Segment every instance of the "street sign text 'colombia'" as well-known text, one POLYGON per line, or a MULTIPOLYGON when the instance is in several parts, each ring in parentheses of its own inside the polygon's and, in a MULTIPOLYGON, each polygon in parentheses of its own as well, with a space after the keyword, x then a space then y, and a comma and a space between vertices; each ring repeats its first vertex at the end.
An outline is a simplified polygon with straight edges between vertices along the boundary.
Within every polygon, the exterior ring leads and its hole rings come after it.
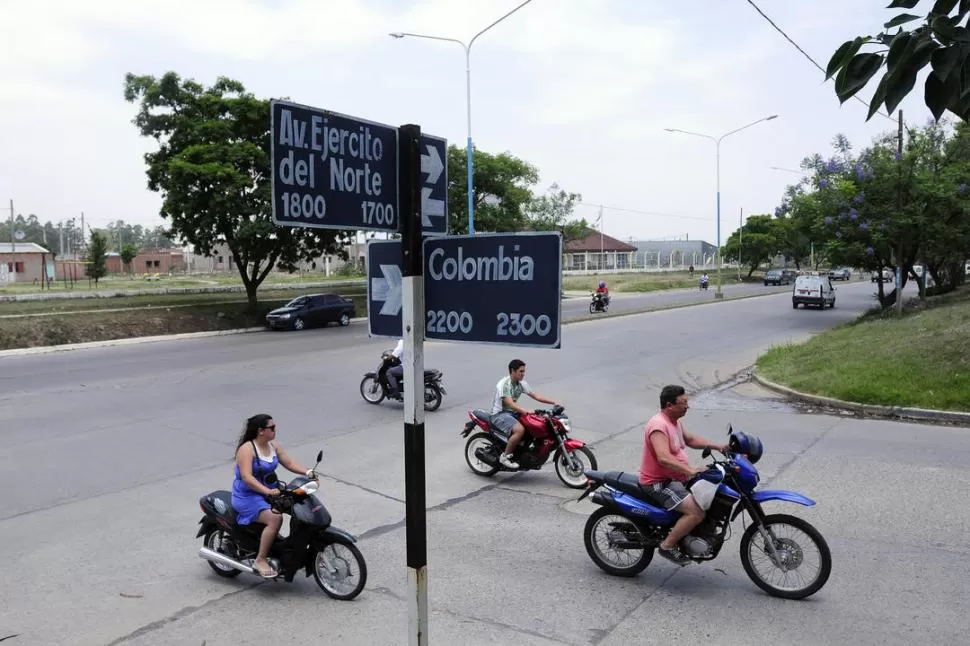
MULTIPOLYGON (((470 236, 428 237, 424 242, 425 337, 430 339, 555 348, 560 347, 562 237, 557 231, 508 234, 481 234, 470 236)), ((367 249, 369 330, 371 335, 396 337, 402 334, 401 301, 401 241, 370 241, 367 249)))

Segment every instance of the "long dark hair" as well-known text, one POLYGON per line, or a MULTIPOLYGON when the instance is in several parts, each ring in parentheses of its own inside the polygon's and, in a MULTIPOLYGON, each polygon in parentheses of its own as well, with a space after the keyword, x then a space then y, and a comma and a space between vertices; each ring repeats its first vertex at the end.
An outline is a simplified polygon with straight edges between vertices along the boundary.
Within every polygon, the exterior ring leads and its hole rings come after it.
POLYGON ((236 451, 245 443, 254 440, 257 436, 260 429, 265 428, 270 420, 273 419, 271 415, 265 413, 262 413, 251 416, 245 423, 243 431, 238 441, 236 451))

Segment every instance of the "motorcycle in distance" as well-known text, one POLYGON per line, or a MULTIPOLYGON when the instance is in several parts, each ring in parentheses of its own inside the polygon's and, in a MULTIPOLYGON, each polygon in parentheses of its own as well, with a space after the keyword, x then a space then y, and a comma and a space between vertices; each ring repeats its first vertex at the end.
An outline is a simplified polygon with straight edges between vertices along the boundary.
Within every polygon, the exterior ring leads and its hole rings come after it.
POLYGON ((699 289, 702 290, 707 290, 708 288, 709 280, 706 276, 702 276, 700 279, 699 284, 699 289))
MULTIPOLYGON (((349 600, 359 595, 366 583, 367 571, 363 556, 355 544, 357 538, 331 524, 331 515, 316 494, 319 487, 315 473, 313 478, 298 476, 286 484, 272 480, 275 476, 270 474, 271 485, 276 484, 282 493, 268 499, 274 513, 288 514, 290 518, 288 537, 276 537, 267 560, 278 574, 274 580, 292 582, 297 572, 302 569, 308 578, 311 574, 323 592, 334 599, 349 600)), ((197 537, 203 538, 203 546, 198 553, 220 577, 233 578, 244 572, 258 575, 253 566, 264 524, 238 525, 231 504, 231 491, 215 490, 199 499, 203 515, 197 537)), ((324 457, 319 451, 314 471, 324 457)))
POLYGON ((608 303, 603 293, 591 293, 592 300, 589 306, 590 315, 599 312, 608 312, 608 303))
MULTIPOLYGON (((360 393, 364 400, 375 405, 380 404, 385 398, 403 401, 403 397, 393 397, 387 377, 387 369, 401 363, 390 351, 384 351, 381 356, 381 362, 375 372, 369 372, 365 374, 360 384, 360 393)), ((442 383, 443 374, 439 369, 424 369, 424 407, 426 411, 436 411, 442 403, 442 395, 447 393, 442 383)), ((403 376, 399 381, 399 388, 402 394, 406 385, 403 376)))
POLYGON ((539 470, 547 461, 552 453, 557 476, 567 487, 580 489, 586 486, 585 471, 598 468, 596 458, 583 441, 569 437, 571 426, 563 406, 557 405, 550 410, 536 410, 519 418, 527 432, 511 457, 519 464, 519 470, 504 467, 499 461, 499 456, 506 446, 509 435, 491 425, 492 414, 480 409, 468 411, 470 421, 465 424, 460 436, 468 438, 465 449, 466 462, 475 474, 489 478, 499 471, 514 471, 539 470))
MULTIPOLYGON (((788 599, 801 599, 814 594, 824 586, 831 572, 831 553, 822 535, 808 522, 787 514, 765 514, 761 504, 770 501, 784 501, 812 507, 816 502, 796 492, 785 490, 756 490, 760 479, 754 464, 760 458, 762 445, 757 436, 734 432, 729 424, 729 447, 721 459, 713 459, 708 468, 688 483, 699 503, 703 494, 711 501, 704 520, 679 543, 680 552, 696 563, 716 559, 730 533, 731 521, 746 511, 752 521, 740 539, 740 557, 745 572, 755 584, 770 595, 788 599), (699 489, 694 483, 704 481, 699 489)), ((579 500, 592 494, 591 501, 601 506, 590 515, 584 530, 584 540, 587 552, 595 564, 611 575, 632 577, 644 570, 651 562, 654 552, 679 517, 678 512, 668 511, 652 502, 648 491, 640 487, 638 473, 588 471, 589 486, 579 500)), ((704 449, 704 458, 712 457, 710 449, 704 449)))

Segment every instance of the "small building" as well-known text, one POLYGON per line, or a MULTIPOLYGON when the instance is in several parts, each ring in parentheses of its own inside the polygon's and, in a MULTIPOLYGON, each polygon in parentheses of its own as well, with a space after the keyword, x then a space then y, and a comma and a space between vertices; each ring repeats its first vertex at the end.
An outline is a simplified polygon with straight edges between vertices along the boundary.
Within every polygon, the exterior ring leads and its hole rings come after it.
POLYGON ((177 248, 145 248, 140 250, 131 263, 130 270, 133 274, 179 273, 186 271, 186 261, 184 252, 177 248))
POLYGON ((637 248, 629 244, 591 229, 586 229, 584 237, 567 242, 564 246, 563 269, 567 271, 607 271, 628 270, 634 267, 634 258, 637 248))
POLYGON ((0 243, 0 283, 23 282, 32 283, 42 281, 46 271, 48 279, 54 279, 54 257, 50 251, 38 244, 29 242, 17 243, 0 243))

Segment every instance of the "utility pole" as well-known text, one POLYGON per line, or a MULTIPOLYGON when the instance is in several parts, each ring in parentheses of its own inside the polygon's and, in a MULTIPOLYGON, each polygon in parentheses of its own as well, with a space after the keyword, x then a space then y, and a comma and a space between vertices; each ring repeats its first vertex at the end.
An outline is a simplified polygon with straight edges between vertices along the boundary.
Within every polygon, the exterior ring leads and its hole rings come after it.
POLYGON ((739 244, 738 267, 738 282, 741 283, 741 272, 743 244, 743 207, 741 207, 739 217, 739 244))
POLYGON ((84 213, 82 210, 81 215, 81 230, 80 228, 81 236, 81 248, 82 258, 85 256, 86 252, 85 224, 84 217, 84 213))
MULTIPOLYGON (((898 167, 897 208, 898 217, 902 220, 903 202, 902 196, 903 184, 903 167, 902 163, 903 157, 903 112, 900 108, 898 113, 897 163, 898 167)), ((897 315, 901 316, 903 311, 902 282, 902 275, 901 266, 903 259, 902 235, 898 244, 898 250, 895 269, 896 279, 896 307, 897 315)))
POLYGON ((603 257, 603 206, 604 205, 600 204, 600 218, 599 216, 600 224, 600 269, 606 269, 606 258, 603 257))
POLYGON ((11 252, 16 254, 15 226, 14 211, 14 204, 12 198, 10 201, 10 226, 11 252))

